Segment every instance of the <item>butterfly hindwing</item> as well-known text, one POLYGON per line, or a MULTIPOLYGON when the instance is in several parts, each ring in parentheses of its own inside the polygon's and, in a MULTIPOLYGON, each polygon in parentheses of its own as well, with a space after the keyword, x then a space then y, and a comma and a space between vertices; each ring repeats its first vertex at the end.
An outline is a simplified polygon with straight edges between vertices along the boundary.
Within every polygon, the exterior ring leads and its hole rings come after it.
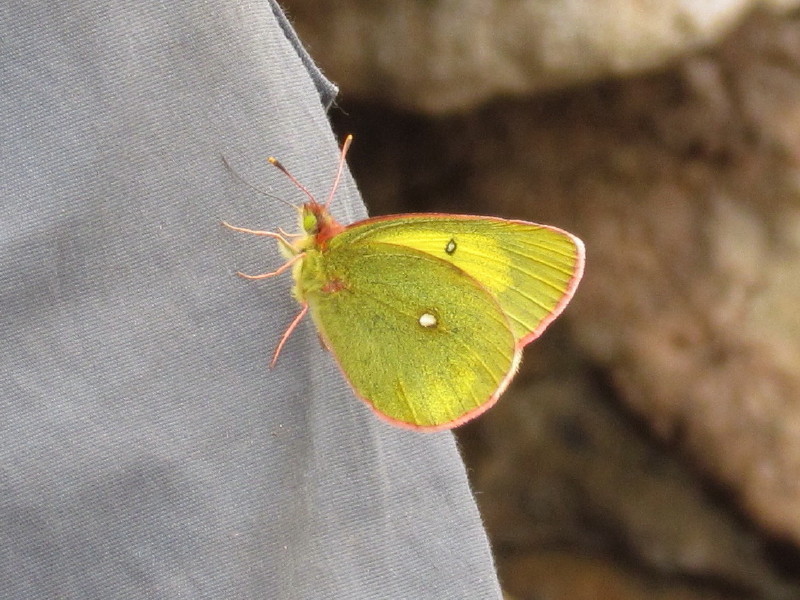
POLYGON ((456 265, 418 249, 371 241, 332 245, 327 252, 307 257, 313 263, 304 265, 305 279, 301 284, 313 318, 323 338, 358 395, 369 402, 376 411, 394 421, 424 428, 451 426, 488 408, 502 391, 515 370, 520 355, 509 322, 497 301, 485 287, 456 265))

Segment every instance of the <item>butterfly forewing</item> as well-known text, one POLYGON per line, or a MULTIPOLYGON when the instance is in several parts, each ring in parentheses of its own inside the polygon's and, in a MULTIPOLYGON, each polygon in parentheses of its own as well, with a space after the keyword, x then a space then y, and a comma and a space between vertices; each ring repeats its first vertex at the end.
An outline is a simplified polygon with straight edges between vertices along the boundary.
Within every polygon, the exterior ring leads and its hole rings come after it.
POLYGON ((332 241, 336 246, 356 243, 379 242, 413 248, 457 266, 483 285, 496 299, 509 320, 516 339, 522 345, 534 339, 561 311, 572 295, 582 274, 584 245, 577 238, 559 229, 526 222, 483 217, 426 214, 403 215, 402 219, 376 218, 352 225, 332 241))

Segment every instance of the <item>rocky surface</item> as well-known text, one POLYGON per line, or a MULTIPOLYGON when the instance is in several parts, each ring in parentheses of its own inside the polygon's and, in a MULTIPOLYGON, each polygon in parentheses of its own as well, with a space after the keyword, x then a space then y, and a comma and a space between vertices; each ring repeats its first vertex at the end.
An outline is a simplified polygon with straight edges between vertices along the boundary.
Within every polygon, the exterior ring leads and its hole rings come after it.
POLYGON ((798 5, 797 0, 716 0, 712 2, 688 2, 684 0, 602 0, 590 2, 526 0, 452 0, 440 2, 381 0, 284 0, 284 5, 305 42, 328 75, 341 85, 345 98, 377 101, 428 114, 468 110, 497 96, 522 95, 586 83, 610 76, 628 75, 661 66, 693 50, 711 45, 725 36, 754 9, 782 12, 798 5))

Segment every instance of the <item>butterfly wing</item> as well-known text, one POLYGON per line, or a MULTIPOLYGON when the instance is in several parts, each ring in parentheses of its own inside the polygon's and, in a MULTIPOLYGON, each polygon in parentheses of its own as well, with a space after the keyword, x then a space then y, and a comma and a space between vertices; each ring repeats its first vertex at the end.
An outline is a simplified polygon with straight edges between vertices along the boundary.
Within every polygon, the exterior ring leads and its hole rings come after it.
POLYGON ((309 254, 304 263, 299 283, 318 330, 357 394, 369 403, 378 414, 398 424, 414 428, 437 429, 453 427, 481 413, 494 403, 516 370, 520 354, 507 317, 491 293, 456 265, 416 249, 369 241, 363 243, 337 244, 326 252, 309 254))
POLYGON ((583 273, 584 245, 577 237, 557 228, 527 222, 485 217, 424 214, 410 214, 369 219, 352 225, 331 241, 332 247, 341 245, 378 242, 412 248, 458 267, 484 286, 495 298, 508 318, 519 345, 523 346, 536 338, 561 312, 571 298, 583 273))

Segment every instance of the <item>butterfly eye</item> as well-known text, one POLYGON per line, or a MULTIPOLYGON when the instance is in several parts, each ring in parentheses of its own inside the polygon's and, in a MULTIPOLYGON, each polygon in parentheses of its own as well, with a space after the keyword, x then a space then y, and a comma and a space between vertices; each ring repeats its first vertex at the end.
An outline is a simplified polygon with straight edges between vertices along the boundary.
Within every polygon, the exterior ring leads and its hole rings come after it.
POLYGON ((452 255, 456 252, 457 245, 454 239, 452 237, 448 242, 445 247, 445 251, 447 255, 452 255))
POLYGON ((318 233, 318 229, 319 221, 316 215, 310 212, 306 212, 303 216, 302 223, 303 230, 307 233, 312 235, 318 233))

